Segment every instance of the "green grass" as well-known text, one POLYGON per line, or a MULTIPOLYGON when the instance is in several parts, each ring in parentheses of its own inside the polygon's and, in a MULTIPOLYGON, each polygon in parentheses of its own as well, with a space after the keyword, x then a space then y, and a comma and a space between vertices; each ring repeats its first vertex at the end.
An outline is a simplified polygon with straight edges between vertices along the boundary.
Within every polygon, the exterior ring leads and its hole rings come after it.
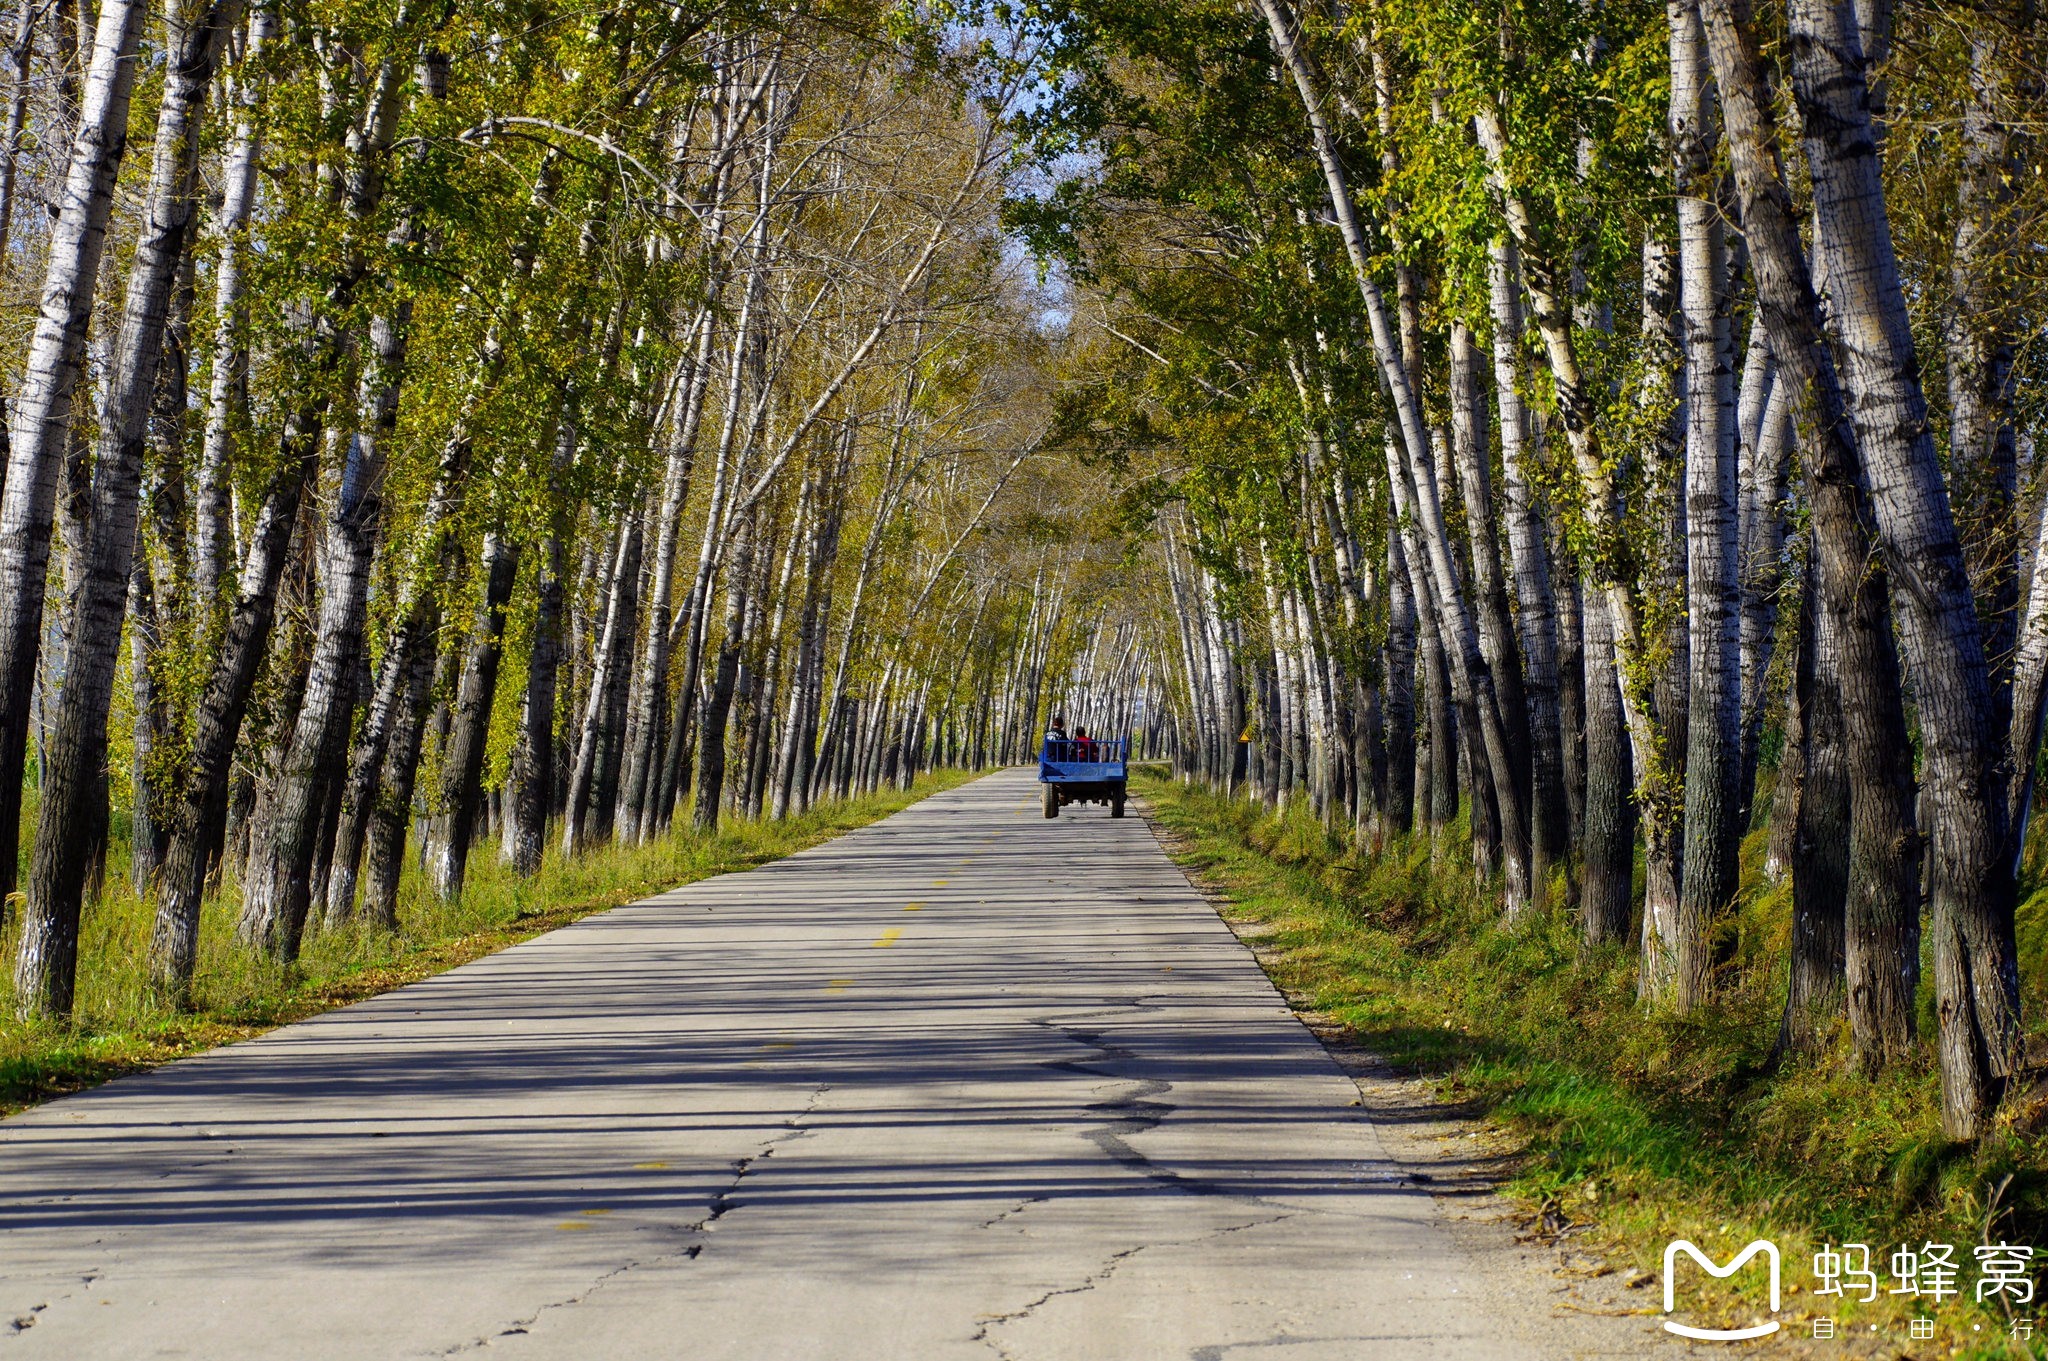
MULTIPOLYGON (((1761 880, 1761 832, 1745 848, 1745 895, 1726 928, 1734 960, 1716 1006, 1684 1018, 1647 1010, 1635 1002, 1632 950, 1583 951, 1574 913, 1552 907, 1509 927, 1500 918, 1498 894, 1474 881, 1468 860, 1447 851, 1433 864, 1425 837, 1402 840, 1377 857, 1363 857, 1301 810, 1283 815, 1155 776, 1138 781, 1161 824, 1178 836, 1177 858, 1229 896, 1228 914, 1263 927, 1268 971, 1297 1005, 1324 1013, 1363 1045, 1399 1066, 1436 1077, 1443 1097, 1469 1102, 1527 1144, 1508 1193, 1582 1223, 1613 1259, 1658 1272, 1664 1243, 1682 1235, 1722 1253, 1755 1237, 1774 1238, 1784 1255, 1787 1282, 1811 1281, 1811 1254, 1823 1243, 1867 1242, 1882 1259, 1899 1243, 1955 1243, 1966 1293, 1976 1276, 1970 1247, 2003 1239, 2048 1247, 2048 1139, 2039 1098, 2016 1100, 1994 1134, 1974 1147, 1951 1144, 1939 1132, 1936 1078, 1927 1059, 1869 1081, 1848 1071, 1844 1035, 1819 1060, 1773 1068, 1768 1061, 1782 1003, 1789 891, 1761 880)), ((2029 1355, 2010 1342, 1975 1343, 1971 1325, 2002 1337, 2005 1320, 1952 1300, 1937 1315, 1945 1355, 2029 1355)), ((1882 1295, 1877 1302, 1816 1310, 1904 1339, 1908 1309, 1882 1295)), ((1787 1296, 1788 1329, 1803 1335, 1807 1295, 1787 1296)), ((2047 937, 2037 899, 2022 932, 2036 950, 2047 937)), ((1720 1307, 1746 1323, 1757 1300, 1729 1293, 1720 1307)), ((2034 953, 2027 974, 2038 981, 2047 962, 2034 953)))
MULTIPOLYGON (((525 880, 498 863, 492 846, 479 845, 460 901, 442 904, 426 890, 411 856, 400 889, 400 929, 396 934, 360 929, 309 932, 301 958, 292 966, 275 965, 242 948, 233 937, 240 901, 232 885, 205 906, 191 1009, 175 1011, 150 992, 145 964, 152 909, 117 875, 85 912, 75 1014, 69 1023, 17 1021, 10 971, 0 988, 0 1114, 251 1035, 427 977, 589 915, 682 884, 766 863, 875 821, 971 777, 963 771, 921 776, 912 792, 890 791, 823 805, 785 821, 730 821, 708 837, 685 829, 639 848, 603 847, 566 861, 552 852, 537 875, 525 880)), ((11 961, 19 930, 18 914, 11 913, 0 947, 11 961)))

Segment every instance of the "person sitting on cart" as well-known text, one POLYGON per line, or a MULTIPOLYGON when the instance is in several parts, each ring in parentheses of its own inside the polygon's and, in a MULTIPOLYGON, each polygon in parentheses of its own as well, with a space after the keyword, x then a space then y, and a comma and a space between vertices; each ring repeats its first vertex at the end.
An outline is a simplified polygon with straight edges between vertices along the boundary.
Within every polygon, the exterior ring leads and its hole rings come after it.
POLYGON ((1095 761, 1094 742, 1087 733, 1084 727, 1077 726, 1074 731, 1073 739, 1076 750, 1075 760, 1085 762, 1095 761))
POLYGON ((1065 754, 1070 748, 1070 739, 1063 714, 1055 712, 1052 716, 1044 738, 1048 744, 1052 744, 1049 759, 1072 759, 1065 754))

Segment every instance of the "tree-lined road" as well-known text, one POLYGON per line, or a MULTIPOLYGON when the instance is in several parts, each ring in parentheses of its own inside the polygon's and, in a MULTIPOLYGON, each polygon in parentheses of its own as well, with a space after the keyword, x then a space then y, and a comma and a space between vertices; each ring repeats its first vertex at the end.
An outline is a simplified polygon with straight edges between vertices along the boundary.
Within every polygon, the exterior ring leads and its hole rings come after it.
POLYGON ((1139 821, 1089 809, 1044 822, 1029 771, 1007 771, 927 800, 884 822, 761 869, 714 879, 601 915, 427 981, 233 1047, 49 1104, 0 1125, 0 1350, 29 1358, 463 1356, 771 1358, 1287 1358, 1530 1356, 1436 1216, 1357 1109, 1357 1092, 1139 821))

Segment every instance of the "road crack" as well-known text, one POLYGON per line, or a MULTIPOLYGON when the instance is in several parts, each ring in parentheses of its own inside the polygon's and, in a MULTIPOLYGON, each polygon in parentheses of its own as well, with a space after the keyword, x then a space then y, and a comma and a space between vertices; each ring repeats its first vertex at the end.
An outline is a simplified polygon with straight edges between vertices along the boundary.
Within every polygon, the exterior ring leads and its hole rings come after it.
POLYGON ((991 1334, 994 1329, 1026 1318, 1051 1300, 1065 1296, 1087 1293, 1109 1279, 1127 1259, 1155 1245, 1143 1244, 1112 1254, 1093 1272, 1077 1285, 1052 1288, 1016 1310, 984 1317, 971 1339, 989 1347, 1004 1361, 1018 1361, 1017 1355, 991 1334))
POLYGON ((1039 1195, 1026 1198, 977 1225, 977 1229, 988 1229, 1022 1212, 1032 1205, 1045 1203, 1050 1197, 1039 1195))
POLYGON ((1019 1308, 1002 1313, 984 1316, 970 1340, 987 1346, 1003 1361, 1022 1361, 1021 1357, 993 1335, 996 1329, 1025 1319, 1052 1300, 1093 1291, 1111 1278, 1126 1262, 1140 1253, 1157 1248, 1188 1246, 1277 1223, 1294 1216, 1298 1212, 1289 1211, 1244 1223, 1229 1225, 1189 1237, 1136 1245, 1113 1253, 1078 1284, 1049 1289, 1019 1308))
POLYGON ((781 1131, 765 1141, 757 1151, 731 1161, 731 1177, 711 1196, 703 1216, 687 1224, 669 1226, 677 1235, 700 1239, 668 1252, 630 1260, 601 1273, 574 1295, 547 1303, 492 1335, 475 1338, 442 1351, 441 1356, 450 1357, 476 1352, 490 1346, 499 1339, 527 1335, 546 1315, 584 1303, 597 1293, 631 1272, 699 1258, 706 1245, 701 1237, 743 1203, 735 1196, 744 1181, 783 1145, 805 1137, 811 1132, 805 1123, 831 1088, 827 1083, 814 1088, 804 1108, 783 1121, 781 1131))

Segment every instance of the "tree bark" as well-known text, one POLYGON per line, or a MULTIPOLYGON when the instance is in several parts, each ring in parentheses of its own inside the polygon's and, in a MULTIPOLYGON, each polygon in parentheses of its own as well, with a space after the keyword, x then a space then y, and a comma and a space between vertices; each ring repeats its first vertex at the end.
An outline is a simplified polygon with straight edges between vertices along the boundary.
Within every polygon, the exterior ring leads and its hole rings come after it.
POLYGON ((1954 1139, 1978 1136, 2020 1060, 2019 1003, 2005 768, 1989 729, 1990 681, 1963 556, 1927 426, 1879 181, 1859 39, 1837 15, 1795 2, 1791 14, 1794 87, 1806 127, 1832 307, 1846 338, 1842 374, 1857 400, 1848 404, 1820 323, 1819 308, 1777 160, 1778 137, 1759 53, 1744 0, 1701 0, 1722 89, 1743 213, 1775 356, 1805 398, 1817 434, 1816 509, 1824 567, 1837 582, 1854 581, 1866 556, 1855 552, 1864 530, 1858 504, 1864 484, 1889 573, 1901 581, 1897 605, 1919 702, 1934 842, 1931 882, 1944 1128, 1954 1139))
MULTIPOLYGON (((642 538, 639 511, 629 513, 615 540, 609 590, 592 665, 591 681, 584 702, 565 815, 563 854, 573 855, 595 839, 589 820, 601 807, 596 795, 600 763, 607 745, 623 741, 611 711, 619 671, 628 665, 636 621, 642 538)), ((602 820, 608 823, 611 809, 602 809, 602 820)))
POLYGON ((1415 603, 1398 534, 1388 534, 1387 571, 1389 585, 1388 626, 1384 648, 1387 787, 1386 810, 1390 833, 1399 836, 1413 831, 1416 790, 1416 723, 1414 695, 1417 643, 1417 619, 1415 603))
MULTIPOLYGON (((1530 808, 1532 746, 1529 704, 1523 682, 1523 663, 1499 548, 1501 538, 1489 473, 1490 445, 1485 419, 1481 358, 1469 328, 1453 320, 1450 337, 1453 447, 1463 500, 1483 653, 1497 682, 1504 738, 1518 805, 1526 811, 1530 808)), ((1530 845, 1530 871, 1533 901, 1547 891, 1550 861, 1543 839, 1526 826, 1517 833, 1530 845)), ((1503 444, 1511 438, 1503 428, 1503 444)))
POLYGON ((2013 412, 2016 388, 2013 306, 2008 278, 2016 254, 2008 213, 2013 186, 2025 173, 2010 152, 2014 134, 2000 115, 2009 40, 2002 16, 1963 16, 1969 50, 1969 97, 1961 107, 1961 151, 1947 303, 1941 311, 1950 419, 1950 467, 1966 559, 1978 603, 1992 691, 1992 734, 2011 728, 2012 662, 2017 642, 2021 532, 2018 513, 2019 470, 2013 412))
POLYGON ((218 848, 227 819, 232 755, 240 735, 255 679, 268 649, 279 590, 291 552, 303 491, 313 477, 316 436, 302 419, 296 457, 291 446, 257 513, 237 591, 204 693, 195 712, 190 764, 170 816, 164 864, 157 882, 156 914, 150 949, 150 968, 153 985, 180 1004, 188 997, 195 960, 201 901, 211 854, 218 848))
MULTIPOLYGON (((1785 491, 1794 441, 1792 419, 1794 399, 1790 382, 1773 384, 1754 439, 1745 436, 1743 509, 1739 576, 1741 601, 1740 652, 1742 710, 1739 824, 1746 830, 1751 819, 1761 741, 1768 708, 1768 683, 1778 624, 1779 596, 1785 585, 1784 545, 1786 536, 1785 491)), ((1751 343, 1766 348, 1766 337, 1751 343)))
POLYGON ((1734 356, 1727 251, 1717 202, 1714 157, 1718 133, 1703 30, 1692 0, 1667 0, 1672 66, 1671 119, 1678 198, 1682 319, 1687 380, 1685 490, 1690 673, 1685 764, 1683 862, 1680 881, 1670 1000, 1681 1013, 1704 1003, 1712 992, 1716 925, 1726 914, 1736 891, 1740 760, 1740 605, 1738 591, 1738 480, 1734 356))
POLYGON ((238 114, 222 173, 222 202, 212 224, 219 243, 214 259, 214 343, 201 450, 196 479, 193 590, 204 619, 212 620, 222 579, 229 574, 233 534, 230 472, 237 425, 246 412, 248 353, 245 309, 244 234, 251 218, 262 144, 256 117, 262 86, 259 62, 275 28, 274 6, 264 3, 252 13, 239 76, 230 95, 238 114))
POLYGON ((1392 398, 1415 505, 1425 521, 1427 569, 1444 612, 1448 652, 1476 706, 1500 805, 1509 914, 1529 905, 1532 891, 1525 813, 1516 789, 1499 698, 1479 644, 1478 631, 1459 587, 1433 485, 1424 488, 1422 473, 1430 454, 1408 366, 1404 363, 1371 267, 1345 171, 1323 113, 1312 70, 1300 48, 1292 16, 1280 0, 1258 0, 1276 51, 1289 71, 1307 115, 1315 151, 1327 181, 1340 230, 1368 316, 1377 362, 1392 398))
MULTIPOLYGON (((72 435, 72 406, 99 276, 116 176, 123 157, 139 39, 147 7, 141 0, 104 0, 69 161, 50 233, 41 302, 19 388, 11 406, 4 487, 0 487, 0 899, 14 890, 18 863, 20 814, 31 703, 36 685, 57 477, 72 435)), ((16 967, 33 986, 20 992, 22 1006, 38 1006, 32 990, 53 974, 39 961, 16 967)), ((24 943, 22 960, 45 950, 24 943)))
POLYGON ((726 730, 739 666, 747 604, 747 586, 752 574, 754 550, 752 516, 747 516, 737 525, 727 577, 724 631, 699 725, 698 778, 692 823, 700 833, 717 830, 726 768, 726 730))
POLYGON ((398 896, 407 839, 413 819, 413 795, 440 657, 438 643, 440 612, 437 604, 429 606, 430 614, 420 645, 409 649, 404 687, 391 723, 369 813, 361 918, 377 931, 395 932, 399 927, 398 896))
POLYGON ((1629 937, 1634 903, 1635 819, 1633 767, 1615 658, 1611 623, 1604 598, 1596 594, 1585 602, 1583 624, 1585 668, 1585 790, 1580 902, 1584 937, 1589 946, 1624 943, 1629 937))
POLYGON ((81 586, 71 605, 69 664, 42 790, 16 981, 20 1007, 35 1014, 69 1015, 74 990, 80 908, 91 857, 78 854, 83 835, 104 807, 107 723, 134 557, 142 467, 171 301, 197 205, 193 192, 199 152, 199 119, 225 36, 239 10, 239 0, 225 0, 194 15, 188 26, 176 13, 170 19, 166 84, 160 107, 150 185, 105 399, 95 464, 92 521, 81 586))
POLYGON ((1843 1014, 1845 939, 1851 851, 1851 788, 1846 756, 1841 694, 1835 682, 1842 665, 1836 630, 1819 598, 1818 574, 1810 571, 1802 602, 1794 697, 1799 713, 1800 744, 1792 865, 1793 916, 1788 989, 1777 1046, 1780 1053, 1812 1053, 1828 1023, 1843 1014))
POLYGON ((485 537, 483 563, 486 582, 485 594, 462 673, 449 741, 443 751, 437 821, 439 833, 428 850, 427 878, 443 902, 460 898, 474 829, 502 649, 505 613, 518 572, 518 549, 495 530, 485 537))
MULTIPOLYGON (((1585 834, 1585 803, 1587 788, 1587 750, 1589 726, 1586 703, 1588 676, 1583 620, 1587 603, 1581 586, 1577 562, 1552 526, 1552 556, 1559 569, 1553 579, 1557 598, 1556 620, 1558 643, 1558 711, 1561 734, 1561 755, 1572 847, 1581 849, 1585 834)), ((1596 593, 1594 603, 1605 603, 1596 593)))
POLYGON ((1528 413, 1520 391, 1522 364, 1520 350, 1524 328, 1518 254, 1511 240, 1500 237, 1490 247, 1489 283, 1494 330, 1492 350, 1502 458, 1507 533, 1515 586, 1523 686, 1530 738, 1532 843, 1547 863, 1563 862, 1571 848, 1570 798, 1566 790, 1563 725, 1561 716, 1556 603, 1544 518, 1529 477, 1527 462, 1531 434, 1528 413))

